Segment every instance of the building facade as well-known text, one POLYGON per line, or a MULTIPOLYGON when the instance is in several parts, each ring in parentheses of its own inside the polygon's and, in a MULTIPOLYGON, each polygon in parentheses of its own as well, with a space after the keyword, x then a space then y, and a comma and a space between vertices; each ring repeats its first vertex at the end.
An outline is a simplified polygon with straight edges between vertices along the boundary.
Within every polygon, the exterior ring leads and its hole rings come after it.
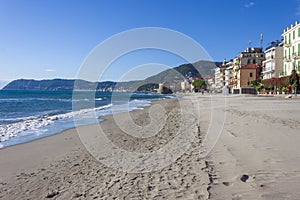
POLYGON ((206 89, 209 93, 210 92, 214 91, 215 87, 214 85, 215 77, 213 76, 208 76, 210 75, 203 77, 203 80, 205 80, 207 86, 206 89))
POLYGON ((191 92, 192 88, 191 86, 193 86, 186 80, 180 83, 181 87, 181 92, 185 93, 186 92, 191 92))
POLYGON ((230 81, 230 87, 234 94, 235 93, 246 93, 251 92, 253 91, 248 88, 253 88, 251 82, 260 78, 261 78, 261 73, 262 63, 265 59, 265 55, 261 48, 248 48, 243 52, 241 52, 238 56, 238 57, 233 60, 232 69, 232 77, 230 81))
POLYGON ((265 52, 265 56, 266 60, 264 62, 263 60, 262 69, 262 78, 265 79, 278 78, 281 72, 282 74, 283 70, 283 43, 278 41, 274 42, 272 42, 270 46, 266 48, 265 52))
POLYGON ((260 67, 255 64, 248 64, 246 65, 242 66, 240 70, 238 71, 237 76, 237 88, 247 88, 252 87, 251 82, 255 80, 259 79, 259 72, 258 74, 259 68, 260 67))
POLYGON ((226 67, 225 72, 225 87, 231 89, 232 89, 232 86, 231 81, 233 77, 233 60, 230 61, 225 64, 226 67))
POLYGON ((283 76, 287 76, 291 74, 292 70, 296 70, 298 74, 300 70, 300 22, 295 22, 297 23, 293 24, 285 29, 284 30, 282 35, 284 40, 284 47, 283 51, 284 55, 283 62, 283 70, 281 74, 279 75, 283 76))
POLYGON ((215 68, 215 92, 219 93, 222 92, 223 89, 225 85, 225 74, 226 66, 223 64, 222 66, 215 68))

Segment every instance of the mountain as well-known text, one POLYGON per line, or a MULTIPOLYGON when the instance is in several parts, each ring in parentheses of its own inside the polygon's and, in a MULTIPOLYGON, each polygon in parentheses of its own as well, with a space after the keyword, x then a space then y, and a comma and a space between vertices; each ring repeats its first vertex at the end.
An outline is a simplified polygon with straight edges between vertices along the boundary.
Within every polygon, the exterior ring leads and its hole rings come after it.
POLYGON ((74 80, 55 79, 51 80, 40 80, 42 81, 35 80, 19 79, 11 82, 2 89, 5 90, 71 90, 73 89, 74 81, 74 80))
POLYGON ((222 64, 222 62, 218 62, 204 61, 200 61, 193 63, 193 65, 203 77, 208 76, 214 76, 215 73, 214 70, 216 67, 220 67, 222 64))
POLYGON ((187 76, 193 78, 198 78, 208 76, 214 76, 214 69, 222 64, 221 62, 201 61, 199 61, 192 64, 184 64, 174 68, 166 70, 158 74, 145 79, 144 81, 149 82, 155 83, 170 82, 179 82, 184 81, 187 76))
POLYGON ((141 89, 143 91, 153 91, 153 90, 158 88, 158 84, 160 83, 164 83, 167 85, 173 85, 174 87, 178 87, 180 88, 182 86, 176 86, 177 84, 175 83, 179 83, 183 81, 189 77, 190 78, 198 78, 210 76, 214 76, 214 69, 217 67, 221 66, 222 62, 200 61, 199 61, 192 64, 184 64, 177 67, 168 69, 155 75, 149 77, 143 80, 137 81, 125 82, 117 83, 116 87, 118 88, 116 89, 125 88, 130 88, 130 90, 137 90, 141 89), (148 88, 146 86, 147 84, 148 88))
MULTIPOLYGON (((5 90, 33 90, 54 91, 69 91, 74 89, 74 87, 75 80, 74 79, 70 80, 64 79, 41 80, 39 80, 17 79, 11 82, 2 89, 5 90)), ((91 82, 83 80, 76 80, 76 87, 75 89, 82 90, 88 90, 95 89, 102 90, 106 91, 114 87, 117 84, 114 82, 109 82, 111 81, 97 83, 99 82, 91 82)))
POLYGON ((156 75, 149 77, 144 80, 121 82, 118 83, 109 81, 103 82, 91 82, 83 80, 76 80, 76 88, 74 88, 75 79, 69 79, 37 80, 33 80, 23 79, 16 80, 11 82, 2 89, 4 90, 34 90, 57 91, 64 91, 76 89, 78 90, 94 90, 95 88, 100 91, 109 91, 113 90, 120 91, 134 91, 138 90, 143 91, 152 91, 158 88, 158 83, 164 83, 169 86, 178 84, 188 78, 200 78, 206 76, 213 76, 214 74, 213 69, 222 64, 219 62, 199 61, 192 64, 184 64, 174 68, 168 69, 156 75))

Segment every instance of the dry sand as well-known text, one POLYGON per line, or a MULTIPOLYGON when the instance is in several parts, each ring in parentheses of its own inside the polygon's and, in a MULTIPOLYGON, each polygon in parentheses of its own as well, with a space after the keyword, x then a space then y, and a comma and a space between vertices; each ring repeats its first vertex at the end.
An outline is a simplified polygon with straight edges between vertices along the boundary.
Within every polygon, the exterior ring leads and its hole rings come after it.
MULTIPOLYGON (((56 199, 178 199, 207 199, 209 195, 207 189, 209 179, 206 169, 205 161, 200 159, 200 147, 201 137, 195 120, 197 116, 192 115, 194 109, 190 109, 191 119, 184 123, 190 127, 186 130, 195 133, 196 138, 189 149, 173 163, 158 171, 145 173, 130 173, 114 169, 103 164, 90 155, 80 141, 75 129, 69 130, 57 135, 32 142, 0 150, 0 175, 1 179, 0 184, 0 198, 5 199, 43 199, 47 198, 56 199)), ((169 116, 165 125, 156 136, 146 139, 138 139, 125 134, 116 126, 111 116, 108 116, 104 122, 100 123, 103 130, 108 133, 108 136, 113 143, 129 151, 138 151, 143 152, 156 150, 163 146, 174 137, 181 123, 179 118, 180 106, 177 99, 172 99, 153 103, 156 105, 159 104, 164 107, 169 116)), ((151 122, 148 114, 149 106, 143 110, 134 111, 130 113, 135 123, 143 126, 151 122)), ((89 133, 94 131, 97 124, 88 126, 80 127, 80 129, 89 133)), ((186 97, 179 101, 183 102, 190 97, 186 97)), ((124 118, 125 121, 129 119, 124 118)))
MULTIPOLYGON (((211 102, 219 98, 199 95, 186 95, 180 100, 175 99, 160 101, 153 103, 163 105, 168 115, 167 122, 156 136, 148 138, 135 138, 125 134, 115 125, 112 117, 108 116, 104 122, 100 123, 104 131, 108 133, 108 138, 116 145, 128 151, 153 152, 161 148, 174 138, 181 124, 185 124, 185 131, 190 132, 195 135, 195 139, 185 153, 168 166, 160 170, 146 173, 130 173, 109 167, 96 160, 86 149, 79 138, 75 128, 50 137, 0 150, 0 199, 250 199, 297 199, 300 195, 300 103, 299 99, 281 99, 262 97, 231 96, 226 99, 227 105, 216 108, 226 111, 226 119, 222 134, 215 147, 208 157, 201 159, 201 143, 209 126, 215 123, 210 113, 211 102), (179 118, 181 103, 188 102, 192 97, 196 97, 199 103, 189 107, 184 107, 190 118, 183 121, 179 118), (196 117, 198 107, 201 114, 196 117), (199 124, 196 119, 201 119, 199 124)), ((135 123, 143 126, 149 124, 150 120, 147 106, 144 110, 134 111, 130 114, 135 123)), ((92 132, 97 125, 97 124, 79 128, 84 131, 92 132)), ((129 120, 124 117, 124 121, 129 120)))
POLYGON ((290 199, 295 200, 300 198, 300 103, 299 99, 285 99, 269 97, 249 97, 241 96, 227 98, 226 117, 226 122, 221 136, 215 148, 209 157, 213 171, 214 179, 210 189, 211 199, 264 199, 277 200, 290 199))

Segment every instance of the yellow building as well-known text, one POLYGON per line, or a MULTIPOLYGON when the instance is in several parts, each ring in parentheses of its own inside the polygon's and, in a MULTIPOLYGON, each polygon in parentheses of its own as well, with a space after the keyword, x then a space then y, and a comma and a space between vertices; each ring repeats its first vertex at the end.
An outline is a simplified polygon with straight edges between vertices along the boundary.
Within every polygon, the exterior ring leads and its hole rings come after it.
POLYGON ((248 48, 243 52, 241 52, 238 56, 238 57, 233 60, 232 75, 232 77, 228 86, 232 89, 233 93, 252 93, 254 92, 251 82, 260 78, 262 62, 264 61, 265 57, 265 55, 261 48, 248 48))

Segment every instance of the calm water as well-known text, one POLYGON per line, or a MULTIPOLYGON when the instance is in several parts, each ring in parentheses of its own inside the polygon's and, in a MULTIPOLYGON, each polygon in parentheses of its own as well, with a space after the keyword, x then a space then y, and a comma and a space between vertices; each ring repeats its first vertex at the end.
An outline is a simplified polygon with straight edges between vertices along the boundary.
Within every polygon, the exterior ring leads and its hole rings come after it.
MULTIPOLYGON (((149 105, 151 101, 166 98, 173 98, 176 96, 142 93, 119 93, 99 92, 95 93, 87 92, 78 92, 74 95, 71 91, 65 92, 33 91, 0 91, 0 148, 22 143, 55 134, 67 129, 75 126, 73 118, 80 116, 83 120, 85 115, 91 112, 96 113, 97 121, 102 121, 101 116, 109 115, 116 112, 122 112, 135 110, 145 106, 149 105)), ((85 125, 96 121, 86 119, 75 124, 85 125)))

